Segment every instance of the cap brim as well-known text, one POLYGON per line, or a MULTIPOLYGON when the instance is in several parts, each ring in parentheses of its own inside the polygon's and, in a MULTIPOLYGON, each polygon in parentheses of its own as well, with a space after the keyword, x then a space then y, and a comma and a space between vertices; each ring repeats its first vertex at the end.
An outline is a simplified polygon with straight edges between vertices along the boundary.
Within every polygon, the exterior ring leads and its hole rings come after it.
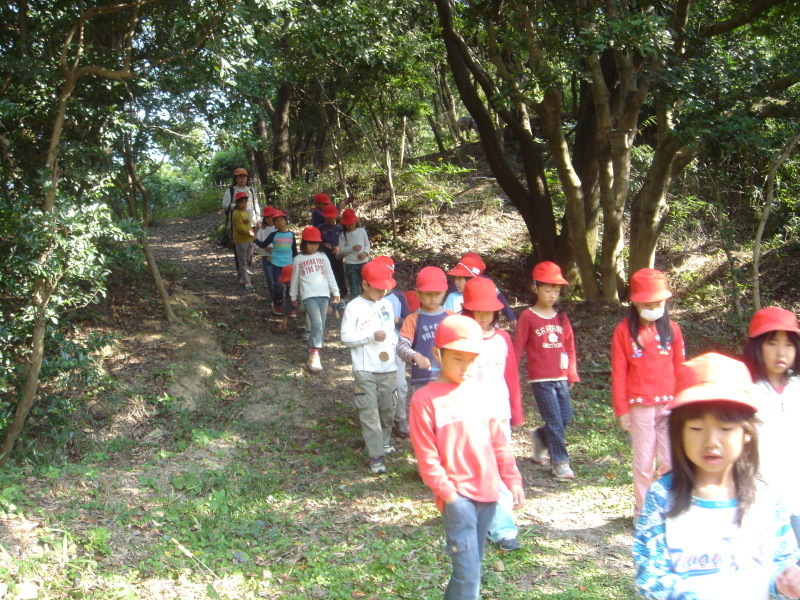
POLYGON ((696 385, 677 393, 672 401, 667 404, 667 409, 672 410, 690 404, 716 402, 724 402, 741 405, 751 409, 757 412, 758 408, 752 401, 746 391, 727 384, 714 382, 696 385))
POLYGON ((668 291, 661 291, 654 293, 649 294, 647 293, 642 293, 632 294, 629 301, 642 303, 657 302, 668 299, 674 295, 668 291))
POLYGON ((482 349, 482 340, 473 340, 457 339, 459 340, 454 340, 440 347, 440 349, 447 349, 465 352, 473 354, 480 354, 482 349))
POLYGON ((390 290, 396 288, 396 281, 391 278, 387 278, 373 281, 365 280, 368 284, 374 288, 384 290, 390 290))

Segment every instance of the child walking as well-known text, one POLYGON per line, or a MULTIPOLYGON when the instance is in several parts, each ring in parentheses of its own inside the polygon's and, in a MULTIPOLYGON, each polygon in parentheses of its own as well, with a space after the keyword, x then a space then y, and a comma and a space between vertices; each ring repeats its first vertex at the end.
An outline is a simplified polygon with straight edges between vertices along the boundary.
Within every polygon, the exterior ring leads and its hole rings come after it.
POLYGON ((761 485, 757 479, 759 462, 756 408, 749 396, 751 380, 745 365, 734 359, 717 354, 709 353, 683 363, 678 369, 674 398, 667 406, 673 471, 651 485, 636 525, 634 544, 637 590, 646 599, 723 599, 766 600, 772 596, 796 598, 800 595, 800 567, 796 566, 798 551, 786 514, 769 489, 761 485))
POLYGON ((250 217, 250 213, 247 211, 248 195, 244 192, 238 192, 235 198, 235 209, 232 215, 232 224, 233 238, 237 258, 238 278, 239 283, 243 284, 247 291, 253 290, 250 278, 250 272, 248 269, 249 255, 255 235, 253 231, 253 225, 250 217))
POLYGON ((276 210, 273 216, 273 220, 276 230, 268 235, 263 242, 256 241, 258 246, 262 248, 273 247, 272 256, 272 262, 274 289, 272 301, 274 314, 279 315, 283 314, 284 284, 280 282, 281 269, 286 266, 292 264, 293 257, 297 255, 296 239, 293 232, 289 231, 287 214, 282 210, 276 210))
POLYGON ((323 370, 319 352, 322 346, 329 303, 332 295, 334 304, 339 303, 339 291, 328 258, 319 250, 322 239, 319 230, 312 225, 304 229, 301 235, 300 254, 294 257, 290 288, 289 292, 293 306, 297 307, 302 302, 311 326, 310 336, 308 340, 309 355, 307 365, 312 372, 319 372, 323 370))
POLYGON ((565 441, 565 431, 574 415, 569 391, 579 379, 577 371, 573 329, 566 313, 555 308, 563 286, 568 284, 557 264, 547 261, 535 265, 532 271, 532 287, 535 297, 534 305, 521 313, 514 341, 514 349, 519 359, 527 352, 527 374, 544 426, 533 430, 534 462, 545 464, 549 453, 553 474, 557 479, 575 479, 565 441))
MULTIPOLYGON (((336 223, 338 216, 338 209, 332 204, 324 205, 323 214, 325 218, 325 222, 318 227, 323 240, 321 248, 328 258, 331 264, 338 287, 340 291, 340 297, 346 297, 348 292, 343 262, 339 250, 339 238, 343 230, 342 226, 336 223)), ((335 309, 340 310, 344 309, 343 302, 335 309)))
POLYGON ((362 292, 361 279, 361 270, 368 260, 370 250, 369 239, 365 229, 357 226, 358 218, 354 209, 349 208, 344 210, 340 221, 343 229, 339 237, 339 253, 343 258, 350 296, 351 300, 357 297, 362 292))
MULTIPOLYGON (((503 306, 497 296, 497 287, 488 279, 478 277, 467 281, 464 287, 462 314, 473 319, 481 326, 483 337, 481 351, 474 364, 473 378, 494 391, 486 400, 491 414, 499 423, 510 445, 511 441, 511 427, 521 425, 524 419, 516 356, 510 335, 497 327, 503 306)), ((513 501, 512 494, 505 485, 501 484, 496 514, 490 526, 488 536, 503 551, 513 551, 521 548, 517 538, 518 530, 513 517, 513 501)))
POLYGON ((391 443, 391 435, 395 409, 395 377, 396 363, 394 357, 397 340, 394 330, 393 308, 385 296, 396 284, 393 278, 393 270, 387 265, 373 260, 364 265, 362 272, 361 294, 347 304, 341 325, 341 342, 350 348, 355 384, 355 399, 371 472, 377 474, 386 472, 384 457, 395 450, 391 443))
POLYGON ((449 313, 441 307, 447 287, 446 275, 440 267, 428 266, 420 270, 416 278, 416 290, 420 303, 420 308, 405 319, 402 325, 397 350, 399 356, 407 363, 411 363, 411 383, 416 389, 438 378, 439 364, 433 351, 435 330, 449 313))
POLYGON ((640 512, 646 491, 654 479, 654 461, 658 459, 658 475, 664 474, 671 469, 666 405, 673 399, 676 372, 685 359, 683 337, 679 326, 670 320, 665 301, 672 296, 664 272, 645 267, 632 275, 630 285, 630 307, 628 316, 616 328, 612 336, 611 363, 612 397, 614 412, 622 429, 630 433, 633 447, 633 479, 636 515, 640 512))
POLYGON ((264 242, 271 233, 277 230, 273 222, 273 218, 276 211, 274 207, 270 206, 266 206, 262 212, 262 227, 257 231, 255 240, 260 249, 262 270, 264 274, 269 300, 271 303, 273 296, 275 283, 271 260, 272 254, 272 247, 261 247, 257 242, 264 242))
POLYGON ((416 391, 412 398, 410 409, 411 440, 421 477, 433 492, 436 504, 441 512, 446 538, 446 550, 452 562, 452 573, 444 595, 444 600, 477 600, 480 595, 481 566, 486 537, 495 512, 501 481, 511 490, 514 508, 521 507, 525 499, 522 483, 508 440, 499 422, 485 410, 485 400, 494 392, 469 378, 470 369, 483 347, 483 337, 480 326, 473 320, 461 315, 451 315, 442 321, 435 333, 435 352, 441 367, 437 380, 416 391))
POLYGON ((777 307, 769 307, 757 311, 751 319, 743 358, 754 381, 751 397, 758 409, 759 421, 759 451, 761 467, 760 474, 764 481, 777 491, 789 511, 792 528, 797 539, 800 544, 800 477, 789 475, 797 472, 797 458, 800 454, 800 371, 800 330, 796 316, 790 311, 777 307))

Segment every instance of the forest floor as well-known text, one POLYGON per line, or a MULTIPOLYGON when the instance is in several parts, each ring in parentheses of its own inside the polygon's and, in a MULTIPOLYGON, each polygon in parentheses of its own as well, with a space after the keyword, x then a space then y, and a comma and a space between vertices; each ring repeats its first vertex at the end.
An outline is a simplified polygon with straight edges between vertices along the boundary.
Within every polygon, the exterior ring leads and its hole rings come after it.
MULTIPOLYGON (((372 476, 367 469, 352 393, 349 352, 338 340, 339 317, 330 317, 321 358, 326 371, 314 375, 305 368, 306 351, 297 318, 282 332, 270 309, 260 265, 253 265, 255 291, 247 294, 236 282, 232 254, 213 243, 220 214, 161 222, 149 232, 153 251, 167 280, 180 323, 169 325, 162 319, 157 296, 146 279, 130 280, 118 273, 103 305, 86 316, 85 327, 117 336, 103 357, 108 383, 92 392, 78 419, 82 426, 62 442, 64 462, 25 469, 0 494, 0 574, 0 598, 327 598, 332 599, 439 598, 449 572, 449 560, 442 550, 442 525, 430 493, 418 476, 409 442, 398 439, 385 476, 372 476)), ((489 544, 484 562, 483 598, 634 599, 631 557, 633 504, 628 442, 616 426, 610 409, 608 347, 612 329, 625 313, 625 307, 564 300, 576 333, 580 382, 572 392, 576 415, 567 439, 577 480, 562 483, 531 459, 530 431, 541 422, 528 386, 522 387, 527 421, 513 433, 513 446, 528 500, 516 514, 522 550, 504 554, 489 544)), ((414 274, 424 263, 450 267, 464 249, 480 251, 517 311, 525 308, 529 265, 519 256, 527 236, 516 211, 495 203, 403 221, 404 251, 394 250, 400 290, 411 288, 414 274)), ((721 251, 702 250, 674 256, 670 277, 687 301, 673 306, 691 355, 714 346, 731 331, 728 348, 737 345, 742 324, 727 322, 714 307, 725 306, 725 269, 721 251)), ((359 212, 378 221, 378 209, 364 204, 359 212)), ((378 253, 386 231, 372 230, 378 253)))

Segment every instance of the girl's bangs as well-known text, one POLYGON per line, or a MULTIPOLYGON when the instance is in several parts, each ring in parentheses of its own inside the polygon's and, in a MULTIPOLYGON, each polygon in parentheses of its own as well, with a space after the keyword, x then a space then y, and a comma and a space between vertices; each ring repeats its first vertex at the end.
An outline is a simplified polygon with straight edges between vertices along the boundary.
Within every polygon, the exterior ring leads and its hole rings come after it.
POLYGON ((752 409, 737 403, 721 400, 716 401, 702 402, 693 403, 677 409, 672 412, 679 412, 687 420, 699 418, 710 412, 714 418, 725 423, 743 423, 753 419, 756 412, 752 409))

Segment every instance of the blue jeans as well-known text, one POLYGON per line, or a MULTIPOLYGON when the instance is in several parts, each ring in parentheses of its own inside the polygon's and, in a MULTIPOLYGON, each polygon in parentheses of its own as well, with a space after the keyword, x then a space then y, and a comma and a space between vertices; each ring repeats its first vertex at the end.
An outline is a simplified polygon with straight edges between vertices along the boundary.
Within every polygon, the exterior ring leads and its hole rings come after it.
POLYGON ((308 348, 321 348, 325 329, 329 299, 328 297, 309 297, 302 300, 306 309, 306 313, 310 322, 310 336, 308 342, 308 348))
MULTIPOLYGON (((800 544, 800 515, 794 515, 790 517, 790 522, 799 546, 800 544)), ((800 561, 797 562, 800 564, 800 561)))
POLYGON ((361 281, 362 283, 361 271, 365 263, 357 264, 349 264, 345 263, 345 268, 350 296, 349 299, 352 300, 359 296, 362 292, 362 288, 361 281))
POLYGON ((488 537, 493 543, 497 543, 504 539, 511 539, 517 537, 518 529, 514 522, 513 513, 513 496, 510 491, 504 483, 500 480, 500 495, 497 504, 497 508, 488 532, 488 537))
POLYGON ((284 292, 288 293, 288 290, 284 290, 287 286, 279 281, 281 273, 283 267, 271 263, 273 278, 273 298, 272 296, 273 305, 277 307, 282 307, 284 292))
POLYGON ((267 290, 268 297, 271 303, 273 298, 274 281, 271 262, 264 256, 261 257, 262 268, 265 278, 267 290))
POLYGON ((444 595, 444 600, 478 600, 480 594, 481 566, 487 533, 496 509, 496 502, 486 503, 478 502, 459 495, 454 502, 444 505, 442 516, 446 538, 446 552, 450 556, 453 570, 444 595))
POLYGON ((532 387, 535 399, 540 413, 545 423, 543 430, 540 428, 535 431, 534 435, 544 436, 544 440, 549 452, 551 461, 554 465, 569 462, 569 457, 565 443, 565 430, 573 418, 573 408, 571 403, 568 382, 563 380, 553 381, 533 382, 532 387))

